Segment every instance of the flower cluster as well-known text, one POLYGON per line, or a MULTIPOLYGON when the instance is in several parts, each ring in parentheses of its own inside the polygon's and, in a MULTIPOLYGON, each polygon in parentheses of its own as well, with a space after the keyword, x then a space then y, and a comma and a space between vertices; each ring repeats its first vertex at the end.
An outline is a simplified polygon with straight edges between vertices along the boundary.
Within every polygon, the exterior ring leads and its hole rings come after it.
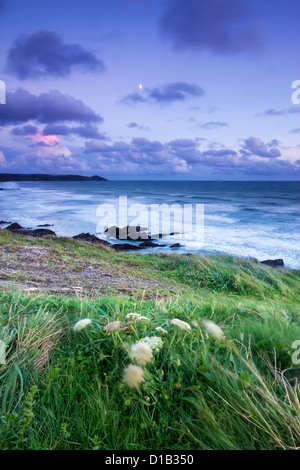
POLYGON ((130 350, 132 356, 136 362, 140 364, 145 365, 150 362, 153 356, 152 350, 150 346, 146 342, 142 341, 140 341, 132 345, 132 346, 130 350))
POLYGON ((109 323, 102 329, 107 332, 111 332, 119 328, 121 324, 121 322, 119 321, 114 321, 109 323))
POLYGON ((220 340, 224 337, 224 333, 222 329, 217 325, 213 322, 208 320, 203 322, 204 327, 209 337, 220 340))
POLYGON ((85 328, 90 324, 92 323, 92 320, 91 320, 87 318, 79 321, 75 324, 73 328, 75 332, 80 331, 85 328))
POLYGON ((145 379, 144 376, 144 371, 141 367, 133 365, 128 365, 125 369, 124 371, 123 380, 126 385, 131 388, 136 388, 143 383, 145 379))
POLYGON ((190 331, 191 329, 191 328, 190 324, 186 322, 179 319, 172 319, 170 323, 174 325, 175 325, 181 329, 186 331, 190 331))
MULTIPOLYGON (((137 365, 133 364, 128 365, 124 370, 123 375, 123 381, 129 388, 138 388, 145 380, 145 369, 139 366, 145 367, 150 363, 154 355, 160 351, 164 343, 161 337, 157 336, 147 336, 131 345, 125 342, 122 347, 128 351, 129 355, 137 365)), ((150 322, 149 318, 138 313, 128 313, 125 318, 127 322, 125 327, 121 328, 121 323, 119 320, 108 323, 103 329, 106 334, 110 333, 116 330, 130 332, 132 327, 128 326, 134 322, 150 322)), ((210 320, 205 320, 200 324, 205 330, 208 337, 220 340, 224 339, 224 332, 220 327, 210 320)), ((169 322, 176 327, 186 332, 190 333, 192 328, 190 324, 177 318, 173 318, 169 322)), ((86 318, 77 322, 73 328, 75 332, 80 331, 92 323, 91 319, 86 318)), ((170 332, 161 327, 155 327, 156 331, 161 335, 166 335, 170 332)), ((192 324, 198 328, 200 325, 195 319, 192 324)))
POLYGON ((125 318, 129 320, 132 320, 133 321, 142 316, 138 313, 128 313, 125 318))
POLYGON ((152 336, 154 337, 146 337, 141 340, 141 341, 149 346, 153 352, 154 353, 158 353, 162 347, 163 346, 163 342, 161 338, 156 336, 152 336))
POLYGON ((163 335, 169 334, 168 333, 168 331, 161 327, 156 327, 155 329, 160 333, 163 335))

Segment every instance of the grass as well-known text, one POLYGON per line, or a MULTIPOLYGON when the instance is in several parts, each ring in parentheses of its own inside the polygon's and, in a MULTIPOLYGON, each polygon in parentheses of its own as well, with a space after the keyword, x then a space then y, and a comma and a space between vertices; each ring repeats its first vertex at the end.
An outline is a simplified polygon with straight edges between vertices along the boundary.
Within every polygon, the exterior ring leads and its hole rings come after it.
POLYGON ((6 345, 6 362, 0 365, 0 445, 2 449, 104 449, 108 450, 177 449, 300 449, 300 392, 297 380, 299 370, 292 360, 293 342, 300 339, 299 291, 300 287, 300 272, 269 268, 257 262, 225 256, 144 255, 114 252, 108 249, 66 239, 33 240, 1 233, 1 245, 4 250, 11 250, 11 260, 24 245, 50 249, 58 264, 67 262, 65 258, 87 260, 102 266, 109 265, 112 273, 123 273, 125 284, 135 278, 155 279, 156 283, 145 290, 139 288, 130 295, 108 290, 101 295, 78 294, 71 296, 45 293, 31 294, 7 285, 0 290, 0 338, 6 345), (143 368, 145 380, 140 387, 131 389, 123 381, 124 367, 135 363, 130 353, 131 346, 146 336, 161 336, 156 327, 163 327, 168 333, 162 336, 163 346, 143 368), (204 322, 208 318, 223 330, 224 336, 218 340, 207 334, 204 322), (191 324, 191 331, 181 330, 170 322, 174 317, 191 324), (77 321, 89 317, 93 323, 77 333, 73 328, 77 321), (126 314, 136 311, 149 320, 129 323, 126 314), (117 320, 121 322, 120 328, 110 333, 103 331, 106 324, 117 320))

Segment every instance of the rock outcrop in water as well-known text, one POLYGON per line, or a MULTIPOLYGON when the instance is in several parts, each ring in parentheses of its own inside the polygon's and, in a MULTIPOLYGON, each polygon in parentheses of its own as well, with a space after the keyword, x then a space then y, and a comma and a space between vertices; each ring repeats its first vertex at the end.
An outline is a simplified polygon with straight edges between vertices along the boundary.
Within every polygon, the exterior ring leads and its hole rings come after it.
POLYGON ((276 259, 274 260, 266 260, 259 262, 262 264, 269 265, 267 266, 274 267, 280 267, 284 266, 284 264, 283 259, 276 259))
POLYGON ((139 226, 131 226, 127 226, 122 228, 116 226, 112 226, 106 229, 104 233, 109 236, 121 240, 142 240, 144 241, 158 239, 168 236, 172 236, 180 233, 178 232, 164 233, 150 234, 147 228, 139 226))
POLYGON ((72 238, 76 240, 88 242, 94 244, 108 246, 110 245, 110 243, 104 240, 102 240, 95 236, 89 233, 81 233, 77 235, 72 237, 72 238))

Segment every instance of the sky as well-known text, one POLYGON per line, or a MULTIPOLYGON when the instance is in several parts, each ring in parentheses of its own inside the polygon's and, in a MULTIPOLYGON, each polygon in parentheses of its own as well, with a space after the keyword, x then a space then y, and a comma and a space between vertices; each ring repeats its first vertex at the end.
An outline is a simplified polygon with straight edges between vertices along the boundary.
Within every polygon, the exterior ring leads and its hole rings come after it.
POLYGON ((298 180, 300 173, 300 0, 25 0, 0 0, 0 79, 5 85, 6 104, 0 104, 0 172, 98 175, 115 180, 298 180))

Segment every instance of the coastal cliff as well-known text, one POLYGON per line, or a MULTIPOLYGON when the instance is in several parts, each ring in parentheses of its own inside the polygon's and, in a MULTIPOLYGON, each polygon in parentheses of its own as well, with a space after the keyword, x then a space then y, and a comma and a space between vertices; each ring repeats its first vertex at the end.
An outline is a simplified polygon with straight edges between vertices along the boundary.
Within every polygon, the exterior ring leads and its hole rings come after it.
POLYGON ((18 174, 2 173, 0 176, 0 182, 4 182, 27 181, 106 181, 108 180, 97 175, 89 177, 90 176, 70 175, 60 175, 38 174, 18 174))

